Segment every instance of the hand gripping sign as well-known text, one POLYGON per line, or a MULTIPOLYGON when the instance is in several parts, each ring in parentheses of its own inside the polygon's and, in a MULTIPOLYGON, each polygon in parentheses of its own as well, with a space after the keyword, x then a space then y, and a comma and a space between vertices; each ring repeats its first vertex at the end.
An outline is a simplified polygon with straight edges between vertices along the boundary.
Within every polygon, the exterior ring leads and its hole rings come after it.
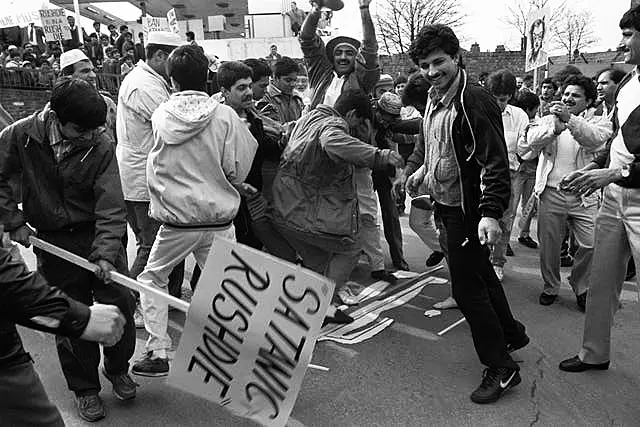
MULTIPOLYGON (((138 291, 152 294, 166 303, 188 313, 183 334, 173 362, 169 384, 219 404, 240 416, 250 418, 266 426, 285 426, 295 402, 312 355, 313 349, 333 293, 334 283, 324 277, 256 250, 216 237, 190 305, 155 288, 147 286, 116 272, 110 272, 113 281, 138 291)), ((98 267, 81 257, 32 236, 30 241, 35 246, 91 271, 96 271, 98 267)))
POLYGON ((183 334, 172 366, 169 384, 222 405, 238 415, 250 418, 266 426, 284 426, 292 410, 333 292, 334 283, 319 275, 256 250, 222 239, 215 239, 190 307, 183 334))

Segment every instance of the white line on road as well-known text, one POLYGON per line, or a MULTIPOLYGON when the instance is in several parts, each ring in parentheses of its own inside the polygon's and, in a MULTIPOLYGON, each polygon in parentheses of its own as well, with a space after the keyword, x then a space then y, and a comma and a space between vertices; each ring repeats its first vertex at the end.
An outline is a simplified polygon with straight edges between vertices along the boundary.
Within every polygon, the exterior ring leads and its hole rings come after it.
POLYGON ((432 332, 428 331, 408 325, 403 323, 396 322, 389 328, 392 330, 408 335, 418 338, 431 341, 436 341, 440 339, 440 337, 432 332))

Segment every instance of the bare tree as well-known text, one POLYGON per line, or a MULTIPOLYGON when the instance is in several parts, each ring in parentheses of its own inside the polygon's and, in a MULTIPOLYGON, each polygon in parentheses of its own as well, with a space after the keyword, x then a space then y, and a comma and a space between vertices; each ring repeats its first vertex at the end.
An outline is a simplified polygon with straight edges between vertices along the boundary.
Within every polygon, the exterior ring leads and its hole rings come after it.
POLYGON ((590 11, 582 10, 568 10, 564 15, 563 20, 557 23, 552 29, 555 43, 567 52, 568 56, 573 60, 576 53, 593 44, 599 40, 593 29, 594 17, 590 11))
POLYGON ((551 28, 555 27, 557 23, 564 19, 564 15, 567 7, 567 0, 563 0, 556 4, 551 9, 550 0, 517 0, 512 5, 507 8, 508 12, 502 19, 503 22, 517 29, 521 36, 521 37, 526 38, 528 29, 526 20, 531 13, 549 6, 551 10, 550 25, 551 28))
POLYGON ((459 10, 458 0, 383 0, 379 6, 379 13, 377 18, 379 31, 384 47, 388 54, 397 53, 406 53, 409 47, 416 37, 421 28, 429 24, 438 23, 456 27, 460 25, 464 17, 459 10))

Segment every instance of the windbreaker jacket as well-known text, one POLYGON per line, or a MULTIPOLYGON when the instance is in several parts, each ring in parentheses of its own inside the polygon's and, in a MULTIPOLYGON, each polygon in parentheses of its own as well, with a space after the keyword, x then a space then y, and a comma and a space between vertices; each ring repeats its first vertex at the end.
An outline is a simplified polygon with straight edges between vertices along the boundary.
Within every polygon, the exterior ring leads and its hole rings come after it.
POLYGON ((89 320, 90 312, 88 307, 68 297, 56 288, 49 286, 37 272, 29 272, 24 264, 13 260, 8 249, 0 247, 0 377, 3 370, 31 360, 29 356, 24 350, 21 339, 16 329, 15 323, 37 330, 77 338, 82 334, 89 320))
MULTIPOLYGON (((554 115, 546 115, 530 125, 525 138, 521 138, 519 142, 519 154, 526 156, 533 156, 540 155, 536 172, 536 180, 534 188, 535 194, 540 195, 545 189, 548 177, 554 166, 557 153, 557 140, 558 136, 554 134, 554 115)), ((612 122, 605 116, 595 116, 595 108, 589 108, 578 116, 572 114, 564 132, 569 132, 579 148, 576 155, 576 163, 578 170, 595 159, 597 153, 606 148, 606 143, 612 134, 612 122)))
POLYGON ((455 116, 451 131, 455 155, 459 171, 462 199, 462 208, 467 219, 475 223, 482 217, 501 218, 509 203, 511 190, 508 158, 500 109, 492 95, 482 87, 469 82, 466 72, 460 69, 461 77, 458 91, 453 101, 455 116))
MULTIPOLYGON (((302 32, 299 38, 301 49, 308 67, 309 82, 313 92, 310 106, 311 110, 323 102, 327 89, 336 75, 332 64, 327 57, 325 45, 321 38, 315 33, 310 39, 302 32)), ((349 73, 341 91, 360 89, 368 94, 372 91, 379 79, 381 71, 378 59, 378 47, 376 41, 372 43, 364 40, 356 58, 354 71, 349 73)))
POLYGON ((267 89, 263 98, 257 103, 256 107, 261 115, 267 116, 271 119, 283 124, 296 121, 300 118, 305 107, 302 99, 298 94, 294 93, 290 95, 285 94, 272 84, 270 84, 267 89))
POLYGON ((355 168, 384 169, 388 163, 390 150, 381 150, 349 135, 349 126, 336 110, 326 105, 321 105, 299 120, 283 153, 279 169, 273 185, 273 217, 275 222, 298 233, 305 238, 321 239, 326 243, 342 249, 352 247, 356 242, 359 229, 359 211, 358 207, 355 168))
POLYGON ((9 231, 28 223, 38 231, 58 231, 91 224, 96 228, 89 261, 103 259, 115 264, 121 249, 121 239, 126 231, 126 210, 122 193, 113 143, 103 127, 98 129, 91 140, 74 142, 72 150, 56 163, 49 140, 49 116, 46 109, 13 124, 0 133, 0 221, 9 231), (21 173, 23 211, 19 209, 7 179, 21 173))
POLYGON ((148 155, 154 143, 151 118, 158 106, 169 98, 170 92, 166 80, 143 61, 139 61, 137 65, 124 79, 119 90, 116 128, 118 145, 116 149, 125 200, 132 201, 149 201, 149 195, 147 187, 146 164, 148 155))
POLYGON ((225 226, 229 225, 238 211, 240 196, 232 184, 242 183, 248 175, 258 146, 247 126, 230 107, 221 104, 203 92, 183 91, 172 95, 169 100, 160 105, 152 117, 154 144, 148 158, 147 167, 150 201, 150 214, 152 218, 171 225, 192 227, 225 226))

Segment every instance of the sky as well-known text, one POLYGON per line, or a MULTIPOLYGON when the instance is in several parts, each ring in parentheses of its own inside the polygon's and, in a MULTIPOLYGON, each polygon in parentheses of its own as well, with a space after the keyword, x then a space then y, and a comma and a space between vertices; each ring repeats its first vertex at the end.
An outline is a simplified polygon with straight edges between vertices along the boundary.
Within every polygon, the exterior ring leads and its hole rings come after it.
MULTIPOLYGON (((501 21, 508 14, 507 7, 519 0, 458 0, 462 10, 466 16, 463 25, 456 30, 461 40, 463 48, 469 49, 472 43, 478 42, 482 51, 491 51, 501 44, 512 50, 519 50, 520 43, 518 31, 501 21)), ((594 17, 594 29, 599 41, 585 50, 589 51, 615 50, 620 39, 619 20, 622 15, 630 7, 630 0, 568 0, 573 9, 583 9, 591 11, 594 17)), ((358 0, 344 0, 345 8, 338 12, 334 13, 333 24, 337 29, 336 33, 361 38, 361 25, 354 25, 354 17, 359 15, 358 0)), ((136 20, 139 16, 139 10, 130 4, 121 4, 109 5, 102 3, 98 5, 109 13, 112 13, 126 20, 136 20)), ((284 0, 249 0, 249 7, 257 12, 264 12, 271 7, 276 11, 282 6, 284 0)), ((372 12, 381 11, 387 0, 374 0, 371 6, 372 12)), ((8 0, 9 4, 17 3, 24 7, 25 3, 43 3, 47 0, 8 0)), ((298 0, 298 6, 306 10, 310 8, 308 0, 298 0)), ((556 5, 562 0, 549 0, 550 7, 556 5)), ((82 24, 89 28, 91 24, 88 20, 82 24)), ((0 0, 4 4, 7 0, 0 0)))

